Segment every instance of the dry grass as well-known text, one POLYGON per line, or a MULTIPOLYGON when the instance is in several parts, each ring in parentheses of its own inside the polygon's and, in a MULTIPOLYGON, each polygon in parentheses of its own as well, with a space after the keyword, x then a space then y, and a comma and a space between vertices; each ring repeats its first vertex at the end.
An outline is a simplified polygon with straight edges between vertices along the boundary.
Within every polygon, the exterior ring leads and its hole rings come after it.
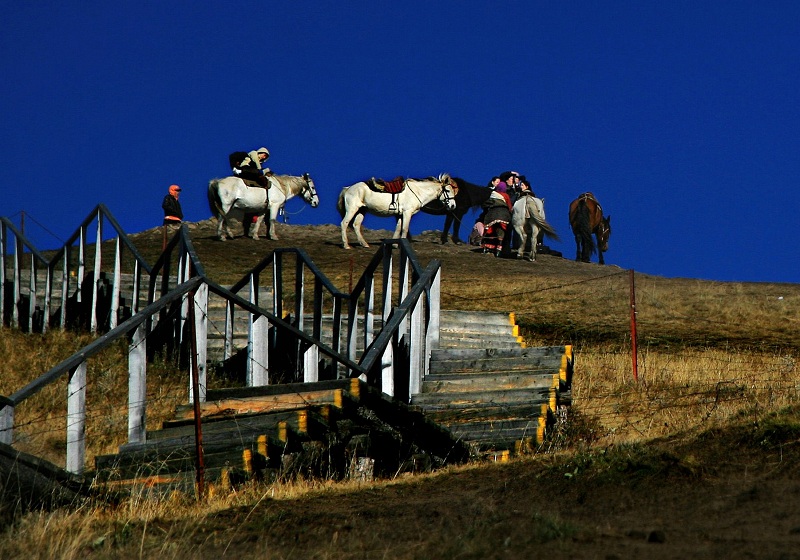
MULTIPOLYGON (((257 555, 273 558, 438 558, 529 557, 531 550, 549 551, 553 557, 573 557, 571 545, 600 537, 587 534, 543 498, 526 494, 548 481, 563 484, 567 464, 586 464, 586 458, 616 448, 625 450, 624 464, 660 464, 662 454, 679 453, 672 442, 666 451, 646 451, 660 439, 678 438, 691 448, 693 437, 732 425, 737 438, 769 421, 784 422, 786 453, 798 442, 796 412, 782 419, 781 411, 797 409, 800 390, 800 286, 785 284, 723 283, 635 275, 639 350, 638 381, 633 379, 630 346, 630 280, 627 271, 543 256, 536 264, 499 260, 471 253, 467 247, 441 246, 422 234, 414 246, 424 264, 433 257, 443 262, 442 307, 514 311, 529 345, 574 344, 576 362, 570 419, 539 454, 504 465, 475 465, 362 486, 315 481, 248 486, 230 494, 211 496, 205 504, 178 497, 159 501, 129 499, 115 508, 86 506, 77 510, 24 514, 0 539, 0 557, 58 558, 173 558, 257 555)), ((114 451, 125 437, 127 380, 125 348, 116 348, 89 362, 89 456, 114 451)), ((89 339, 55 332, 39 338, 5 330, 0 341, 3 364, 0 394, 8 394, 47 369, 89 339)), ((20 447, 63 464, 64 404, 65 384, 42 393, 18 416, 20 447)), ((211 277, 230 283, 277 244, 238 239, 223 245, 211 238, 209 223, 195 226, 195 246, 211 277)), ((374 251, 343 252, 337 245, 338 229, 331 226, 299 228, 294 236, 338 287, 348 286, 351 266, 358 273, 374 251)), ((186 377, 166 363, 148 366, 148 398, 159 407, 149 418, 168 417, 176 403, 185 401, 186 377)), ((154 253, 153 242, 160 248, 160 232, 144 232, 136 242, 154 253)), ((609 502, 628 479, 612 479, 609 502)), ((698 473, 715 466, 688 464, 686 472, 698 473)), ((696 442, 691 461, 702 461, 702 449, 696 442)), ((598 484, 595 479, 581 491, 589 495, 598 484)), ((667 485, 654 479, 654 493, 667 485)))
MULTIPOLYGON (((87 464, 90 469, 96 455, 115 453, 127 437, 128 375, 127 345, 123 341, 87 360, 87 416, 86 420, 87 464)), ((0 355, 3 359, 3 373, 0 377, 0 394, 9 395, 35 379, 93 340, 90 335, 54 330, 42 335, 28 335, 13 329, 1 328, 0 333, 0 355)), ((14 446, 20 450, 43 458, 58 465, 64 465, 66 454, 66 400, 68 379, 65 375, 62 380, 51 384, 16 408, 15 419, 14 446)), ((188 383, 185 375, 169 362, 157 361, 148 366, 148 421, 155 425, 173 414, 176 406, 186 400, 188 383)))

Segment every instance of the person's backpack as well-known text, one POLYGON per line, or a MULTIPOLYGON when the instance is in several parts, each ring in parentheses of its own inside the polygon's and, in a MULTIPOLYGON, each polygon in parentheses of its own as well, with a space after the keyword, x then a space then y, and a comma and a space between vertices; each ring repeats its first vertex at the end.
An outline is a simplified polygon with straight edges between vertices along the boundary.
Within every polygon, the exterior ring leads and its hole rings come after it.
POLYGON ((242 163, 248 156, 247 152, 240 151, 236 151, 229 155, 229 159, 230 167, 232 168, 236 167, 240 167, 242 163))

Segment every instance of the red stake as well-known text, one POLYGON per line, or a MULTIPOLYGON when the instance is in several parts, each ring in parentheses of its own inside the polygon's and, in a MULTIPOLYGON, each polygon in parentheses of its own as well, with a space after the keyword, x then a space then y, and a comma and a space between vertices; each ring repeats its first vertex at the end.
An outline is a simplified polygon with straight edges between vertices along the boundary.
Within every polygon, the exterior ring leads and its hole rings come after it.
POLYGON ((630 284, 630 310, 631 332, 631 342, 632 364, 634 380, 638 381, 638 362, 637 339, 636 309, 635 296, 634 270, 629 270, 630 284))

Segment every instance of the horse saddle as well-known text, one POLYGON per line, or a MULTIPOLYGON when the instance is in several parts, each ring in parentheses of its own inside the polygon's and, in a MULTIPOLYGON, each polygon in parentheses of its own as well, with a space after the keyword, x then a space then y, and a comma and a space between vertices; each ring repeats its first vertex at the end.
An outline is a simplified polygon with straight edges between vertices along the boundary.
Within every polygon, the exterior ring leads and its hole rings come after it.
POLYGON ((367 181, 367 184, 373 191, 382 193, 397 194, 403 191, 406 182, 402 176, 397 176, 394 180, 388 181, 374 177, 367 181))
POLYGON ((268 176, 262 176, 257 179, 244 178, 240 177, 247 187, 258 188, 263 188, 268 190, 271 186, 271 184, 267 177, 268 176))
POLYGON ((591 200, 598 204, 599 206, 599 203, 595 197, 592 192, 586 192, 581 194, 578 198, 580 201, 580 199, 587 200, 591 200))

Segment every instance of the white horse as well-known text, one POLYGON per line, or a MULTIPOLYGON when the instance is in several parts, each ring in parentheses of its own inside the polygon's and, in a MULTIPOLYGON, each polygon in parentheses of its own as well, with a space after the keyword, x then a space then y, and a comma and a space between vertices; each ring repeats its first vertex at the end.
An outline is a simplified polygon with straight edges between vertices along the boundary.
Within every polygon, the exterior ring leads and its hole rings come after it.
POLYGON ((267 213, 269 214, 269 222, 267 230, 267 238, 274 240, 279 239, 275 230, 275 223, 279 211, 286 201, 298 195, 302 195, 305 201, 312 207, 316 208, 320 203, 313 181, 307 172, 304 176, 274 175, 268 177, 271 185, 269 190, 259 187, 248 187, 241 178, 232 176, 210 181, 208 189, 208 200, 213 215, 218 219, 217 234, 220 240, 224 241, 226 232, 228 237, 233 237, 227 220, 231 218, 242 220, 246 214, 257 216, 256 222, 250 227, 250 234, 253 239, 258 239, 258 231, 267 213))
POLYGON ((455 207, 453 182, 446 172, 437 178, 421 179, 407 179, 404 183, 404 188, 400 193, 394 194, 373 191, 365 182, 359 182, 343 189, 338 197, 337 207, 342 218, 341 228, 343 247, 349 249, 347 234, 347 227, 352 224, 359 243, 363 247, 369 247, 361 232, 361 225, 367 212, 380 216, 398 218, 393 238, 407 237, 411 217, 425 205, 438 198, 451 211, 455 207))
POLYGON ((544 199, 540 199, 530 195, 520 196, 513 206, 512 219, 512 225, 520 239, 517 254, 518 258, 522 258, 527 254, 527 260, 535 262, 537 246, 543 234, 558 241, 558 235, 554 229, 546 220, 544 210, 544 199), (530 242, 530 251, 526 250, 526 244, 530 242))

